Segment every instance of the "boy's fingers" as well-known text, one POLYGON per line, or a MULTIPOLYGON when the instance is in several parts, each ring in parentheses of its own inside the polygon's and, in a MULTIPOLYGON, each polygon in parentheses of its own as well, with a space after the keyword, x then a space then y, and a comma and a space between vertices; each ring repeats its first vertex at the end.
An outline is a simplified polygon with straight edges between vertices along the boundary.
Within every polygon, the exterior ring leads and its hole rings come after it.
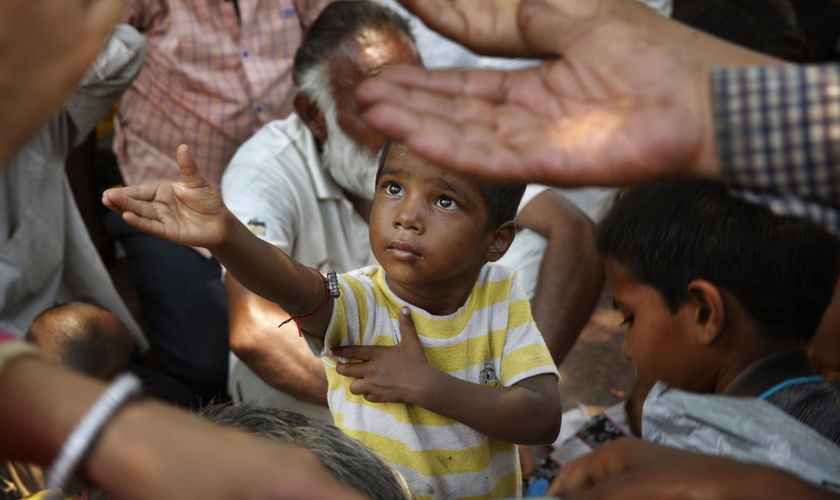
POLYGON ((206 186, 206 181, 200 172, 193 158, 192 157, 186 144, 182 144, 177 148, 176 157, 178 163, 187 188, 194 188, 206 186))
POLYGON ((413 343, 419 343, 419 339, 413 321, 411 317, 409 308, 404 306, 400 311, 400 329, 402 336, 401 344, 406 343, 407 340, 413 343))
POLYGON ((161 222, 143 217, 131 211, 126 211, 122 214, 125 221, 132 226, 144 232, 154 236, 163 237, 165 236, 165 228, 161 222))
POLYGON ((338 363, 336 366, 336 372, 343 376, 354 378, 359 378, 363 377, 364 373, 363 374, 364 363, 338 363))
POLYGON ((373 358, 373 354, 376 348, 372 346, 346 346, 342 347, 335 347, 330 350, 330 354, 335 357, 358 360, 364 361, 368 361, 373 358))

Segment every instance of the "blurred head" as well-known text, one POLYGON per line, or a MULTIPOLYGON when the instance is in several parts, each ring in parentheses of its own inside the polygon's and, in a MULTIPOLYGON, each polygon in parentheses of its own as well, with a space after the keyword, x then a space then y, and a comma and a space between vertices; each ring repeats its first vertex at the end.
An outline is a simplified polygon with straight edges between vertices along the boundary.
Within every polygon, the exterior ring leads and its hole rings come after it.
POLYGON ((788 0, 674 0, 672 18, 728 41, 750 49, 793 62, 808 62, 810 58, 805 35, 797 25, 794 8, 788 0))
POLYGON ((90 304, 79 302, 73 302, 48 309, 36 318, 30 326, 27 336, 27 340, 39 347, 46 357, 56 364, 108 381, 128 369, 133 349, 133 338, 128 328, 120 318, 103 308, 90 304))
POLYGON ((413 153, 402 144, 389 142, 383 151, 376 177, 376 191, 370 221, 370 242, 374 255, 386 271, 389 280, 402 284, 420 285, 434 283, 438 286, 472 287, 484 263, 498 260, 508 249, 515 233, 514 217, 524 192, 525 186, 504 186, 486 185, 435 164, 413 153))
MULTIPOLYGON (((701 392, 709 388, 702 375, 720 352, 712 349, 724 330, 742 318, 754 326, 761 343, 794 346, 813 335, 832 296, 840 262, 837 241, 820 226, 799 218, 776 216, 764 207, 731 197, 722 185, 693 181, 669 181, 632 189, 611 210, 602 223, 598 238, 598 248, 605 257, 607 275, 614 290, 616 306, 623 312, 628 329, 623 350, 635 362, 640 380, 650 385, 659 379, 679 388, 701 392)), ((728 335, 747 335, 744 331, 728 329, 728 335)))
POLYGON ((414 498, 404 478, 397 471, 361 442, 348 436, 335 426, 294 412, 273 408, 265 408, 245 404, 241 405, 215 405, 203 408, 199 414, 205 419, 218 424, 233 427, 277 441, 303 446, 310 450, 337 479, 346 485, 359 491, 373 500, 397 500, 414 498))
POLYGON ((389 64, 421 64, 420 57, 407 21, 388 8, 367 0, 333 2, 326 7, 307 34, 295 57, 293 77, 297 94, 294 106, 322 147, 322 163, 336 183, 347 191, 370 200, 373 196, 377 153, 386 139, 366 126, 361 118, 362 109, 355 99, 355 89, 363 82, 377 74, 389 64))

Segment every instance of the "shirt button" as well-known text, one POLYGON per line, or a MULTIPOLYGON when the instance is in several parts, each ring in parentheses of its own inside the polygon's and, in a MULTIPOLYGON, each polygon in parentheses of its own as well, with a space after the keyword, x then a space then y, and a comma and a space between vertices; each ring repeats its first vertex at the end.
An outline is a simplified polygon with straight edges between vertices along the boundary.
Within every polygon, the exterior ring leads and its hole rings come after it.
POLYGON ((256 110, 260 113, 263 112, 263 107, 261 106, 257 106, 256 110))
POLYGON ((247 50, 243 52, 243 56, 246 57, 248 57, 249 54, 247 50))

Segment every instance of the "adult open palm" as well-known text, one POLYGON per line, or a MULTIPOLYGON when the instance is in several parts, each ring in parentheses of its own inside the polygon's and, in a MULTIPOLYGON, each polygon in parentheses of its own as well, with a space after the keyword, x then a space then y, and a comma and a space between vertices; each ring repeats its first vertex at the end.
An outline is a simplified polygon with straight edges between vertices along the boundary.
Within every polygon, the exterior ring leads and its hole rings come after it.
POLYGON ((572 19, 537 1, 524 0, 519 9, 519 27, 526 42, 538 52, 558 54, 556 59, 547 60, 536 68, 515 72, 487 71, 433 71, 402 67, 387 70, 359 90, 359 99, 372 105, 365 118, 373 128, 407 143, 409 147, 427 158, 460 171, 498 181, 537 182, 560 185, 624 185, 684 174, 710 178, 719 170, 715 147, 708 71, 665 40, 613 19, 600 18, 572 19))
POLYGON ((122 215, 126 222, 143 231, 158 237, 164 238, 179 244, 212 248, 222 243, 226 208, 217 192, 213 189, 200 173, 186 145, 180 145, 177 151, 177 160, 184 179, 183 183, 166 183, 142 185, 110 189, 103 193, 103 203, 112 210, 122 215))
MULTIPOLYGON (((521 37, 517 20, 517 13, 521 0, 398 0, 405 8, 417 16, 430 28, 478 53, 490 56, 533 57, 541 55, 521 37)), ((549 4, 564 14, 579 17, 593 16, 604 11, 619 13, 624 3, 619 0, 548 0, 549 4)), ((634 3, 638 0, 628 0, 634 3)))

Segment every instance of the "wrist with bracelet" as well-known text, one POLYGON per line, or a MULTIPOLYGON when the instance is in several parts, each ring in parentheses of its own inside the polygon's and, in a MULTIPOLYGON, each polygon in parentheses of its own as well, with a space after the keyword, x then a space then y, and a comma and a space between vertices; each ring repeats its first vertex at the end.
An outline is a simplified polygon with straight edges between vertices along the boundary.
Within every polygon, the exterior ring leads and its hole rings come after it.
POLYGON ((59 491, 66 483, 83 458, 90 450, 98 437, 111 419, 116 413, 129 399, 140 396, 142 392, 142 385, 140 379, 129 373, 125 373, 117 377, 82 418, 79 423, 66 440, 59 454, 54 461, 47 475, 46 488, 51 491, 48 500, 57 500, 61 498, 59 491))

